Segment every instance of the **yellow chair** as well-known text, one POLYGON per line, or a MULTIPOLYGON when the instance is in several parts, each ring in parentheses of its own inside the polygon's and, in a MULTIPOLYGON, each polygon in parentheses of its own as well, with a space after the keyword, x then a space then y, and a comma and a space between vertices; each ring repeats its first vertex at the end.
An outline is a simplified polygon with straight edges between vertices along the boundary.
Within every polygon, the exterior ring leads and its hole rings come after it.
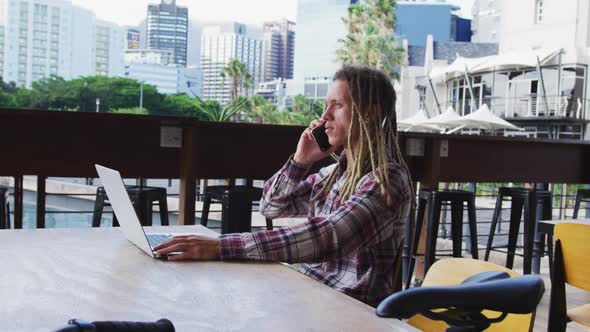
MULTIPOLYGON (((385 300, 377 309, 377 315, 384 317, 402 318, 417 312, 429 312, 423 308, 415 311, 416 303, 421 307, 423 302, 432 307, 443 302, 448 302, 439 309, 430 309, 438 315, 449 308, 453 308, 461 303, 473 303, 473 296, 478 302, 480 296, 471 292, 480 292, 485 289, 490 295, 490 291, 497 292, 494 288, 498 288, 496 283, 492 288, 474 283, 467 284, 474 291, 465 291, 461 294, 446 289, 457 289, 459 284, 467 285, 464 281, 482 276, 484 281, 498 281, 509 280, 520 275, 515 272, 504 267, 488 262, 464 258, 451 258, 437 261, 429 270, 422 285, 424 290, 419 299, 416 295, 419 291, 414 291, 412 295, 414 305, 410 301, 396 301, 402 297, 404 292, 392 295, 388 304, 385 300), (452 286, 448 288, 435 286, 452 286), (485 280, 489 276, 491 280, 485 280), (458 294, 453 296, 448 294, 458 294)), ((485 331, 532 331, 536 307, 542 296, 544 289, 542 279, 536 276, 528 276, 519 278, 517 287, 512 287, 510 294, 501 294, 502 300, 495 299, 494 305, 482 297, 482 303, 477 303, 477 307, 492 308, 506 308, 512 304, 512 309, 505 309, 506 312, 528 312, 524 314, 508 314, 503 320, 494 323, 485 331), (520 287, 521 283, 525 278, 528 285, 535 284, 535 292, 530 292, 531 287, 520 287), (526 297, 528 302, 525 306, 522 301, 511 301, 511 295, 517 296, 521 300, 526 297), (523 294, 518 294, 522 288, 523 294)), ((424 331, 445 331, 451 327, 444 321, 431 319, 419 313, 409 318, 408 323, 417 328, 424 331)), ((490 320, 502 316, 502 312, 483 310, 479 319, 490 320)), ((455 309, 461 311, 460 306, 455 309)))
POLYGON ((571 223, 557 224, 554 230, 555 245, 554 254, 554 260, 552 274, 552 283, 548 327, 548 331, 565 331, 567 323, 571 321, 590 327, 590 303, 573 309, 567 310, 565 287, 566 283, 572 286, 582 289, 586 291, 590 291, 590 260, 588 256, 590 253, 590 226, 581 224, 571 223))

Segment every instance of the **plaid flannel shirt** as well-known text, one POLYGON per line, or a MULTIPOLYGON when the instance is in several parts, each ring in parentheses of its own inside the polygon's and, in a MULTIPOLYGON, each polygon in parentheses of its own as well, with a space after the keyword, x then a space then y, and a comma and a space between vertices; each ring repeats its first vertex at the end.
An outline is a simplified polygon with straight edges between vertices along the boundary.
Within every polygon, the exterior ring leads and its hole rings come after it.
POLYGON ((307 217, 307 221, 295 226, 249 233, 221 235, 221 260, 241 259, 295 263, 305 263, 298 269, 306 275, 333 288, 370 305, 375 306, 393 291, 394 262, 398 254, 398 247, 403 239, 405 219, 408 214, 411 200, 411 191, 408 177, 399 164, 390 161, 388 168, 393 202, 391 207, 387 206, 372 172, 362 177, 349 199, 343 202, 338 197, 344 181, 346 163, 344 155, 340 163, 330 165, 304 179, 307 170, 290 159, 283 168, 265 183, 259 211, 268 218, 307 217), (337 179, 327 196, 312 203, 311 198, 315 196, 334 167, 338 167, 337 179))

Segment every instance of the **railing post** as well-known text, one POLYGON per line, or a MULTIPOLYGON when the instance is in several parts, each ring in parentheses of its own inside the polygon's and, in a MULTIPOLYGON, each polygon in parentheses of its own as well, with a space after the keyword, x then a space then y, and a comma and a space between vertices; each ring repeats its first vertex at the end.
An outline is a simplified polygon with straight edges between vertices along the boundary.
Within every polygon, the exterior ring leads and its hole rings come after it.
POLYGON ((23 225, 23 175, 14 176, 14 229, 22 229, 23 225))
POLYGON ((194 143, 194 127, 185 127, 183 130, 183 137, 180 161, 180 172, 179 195, 179 225, 195 225, 195 210, 196 190, 196 175, 195 171, 196 161, 196 154, 194 143))
POLYGON ((45 223, 46 201, 46 179, 47 177, 39 175, 37 178, 37 203, 36 224, 37 228, 45 228, 45 223))

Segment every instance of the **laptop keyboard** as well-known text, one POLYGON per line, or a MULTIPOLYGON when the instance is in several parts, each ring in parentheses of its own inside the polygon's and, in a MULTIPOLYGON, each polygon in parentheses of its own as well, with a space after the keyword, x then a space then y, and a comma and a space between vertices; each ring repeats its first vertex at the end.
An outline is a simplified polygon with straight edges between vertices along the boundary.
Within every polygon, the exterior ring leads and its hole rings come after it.
POLYGON ((146 234, 148 241, 151 247, 153 248, 163 242, 164 242, 174 236, 170 235, 171 234, 146 234))

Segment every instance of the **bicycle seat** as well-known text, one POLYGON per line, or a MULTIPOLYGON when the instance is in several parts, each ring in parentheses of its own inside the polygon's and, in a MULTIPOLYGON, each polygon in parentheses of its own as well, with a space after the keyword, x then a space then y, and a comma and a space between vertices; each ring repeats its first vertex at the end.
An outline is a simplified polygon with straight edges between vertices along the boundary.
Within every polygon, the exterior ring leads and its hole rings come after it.
POLYGON ((484 310, 491 310, 506 313, 526 314, 535 311, 537 305, 541 299, 545 289, 543 281, 540 277, 528 275, 512 278, 506 272, 498 271, 490 271, 476 274, 464 280, 460 285, 428 287, 419 287, 392 294, 380 303, 376 310, 376 314, 381 317, 404 319, 408 318, 416 314, 428 312, 433 309, 455 308, 468 312, 480 312, 484 310))

